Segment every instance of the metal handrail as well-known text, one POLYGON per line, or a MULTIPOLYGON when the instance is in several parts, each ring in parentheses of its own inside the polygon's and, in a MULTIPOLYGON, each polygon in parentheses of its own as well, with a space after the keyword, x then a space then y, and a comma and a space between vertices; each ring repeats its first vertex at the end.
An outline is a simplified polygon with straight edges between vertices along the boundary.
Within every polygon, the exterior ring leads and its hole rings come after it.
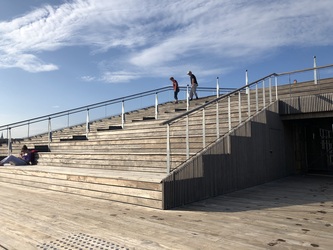
MULTIPOLYGON (((167 165, 167 173, 170 173, 171 169, 171 152, 170 129, 171 125, 176 123, 181 120, 186 119, 185 135, 186 149, 186 161, 190 159, 189 148, 189 116, 195 113, 203 112, 202 125, 202 136, 205 137, 206 136, 205 127, 205 111, 206 107, 216 104, 216 131, 217 139, 221 138, 220 137, 219 124, 219 104, 223 99, 228 101, 227 105, 228 111, 227 115, 228 119, 229 129, 229 133, 232 129, 231 124, 231 116, 230 97, 233 95, 239 95, 239 119, 238 124, 244 121, 241 116, 241 94, 243 93, 247 95, 247 108, 248 118, 255 114, 259 112, 258 97, 258 86, 260 82, 262 82, 263 100, 263 108, 268 107, 266 106, 273 102, 272 93, 272 78, 275 78, 275 90, 275 99, 278 100, 278 77, 281 76, 299 73, 309 71, 314 71, 314 84, 318 84, 318 79, 317 70, 328 68, 333 66, 333 64, 317 67, 316 62, 314 56, 314 67, 301 70, 297 70, 288 72, 278 73, 273 73, 251 83, 248 83, 247 72, 246 73, 246 85, 231 92, 221 96, 219 96, 212 100, 186 112, 181 114, 161 123, 161 125, 166 125, 167 135, 167 146, 166 144, 167 151, 166 153, 167 157, 166 161, 167 165), (251 111, 250 87, 255 86, 255 112, 251 111), (266 89, 265 84, 265 80, 269 80, 269 100, 266 104, 265 95, 266 89)), ((203 145, 202 149, 206 147, 206 139, 202 137, 203 145)))
MULTIPOLYGON (((172 86, 164 87, 147 91, 134 94, 105 101, 100 102, 71 109, 59 112, 54 113, 33 118, 0 126, 0 131, 6 130, 9 128, 13 128, 23 126, 48 120, 65 116, 82 112, 89 110, 98 108, 102 107, 106 105, 110 105, 118 103, 125 101, 128 101, 147 96, 168 91, 172 90, 172 86)), ((216 88, 204 87, 198 87, 198 91, 216 91, 216 88)), ((234 88, 221 88, 220 91, 229 91, 234 88)), ((179 86, 180 90, 185 90, 188 88, 185 86, 179 86)))
POLYGON ((157 93, 159 93, 167 91, 171 89, 173 87, 167 86, 169 87, 164 87, 131 95, 114 99, 83 106, 76 108, 63 111, 54 113, 48 115, 40 116, 35 118, 29 119, 0 126, 0 131, 9 128, 7 127, 13 128, 26 125, 29 123, 34 123, 44 121, 49 119, 50 118, 58 118, 62 116, 65 116, 69 114, 73 114, 85 111, 88 109, 93 109, 105 106, 105 105, 109 105, 122 102, 123 101, 127 101, 143 97, 157 93))
POLYGON ((318 69, 322 69, 326 68, 333 67, 333 63, 328 65, 322 66, 300 70, 291 71, 289 72, 277 73, 273 73, 242 87, 232 91, 225 95, 219 97, 204 104, 179 115, 161 123, 161 125, 171 124, 175 121, 187 116, 212 104, 217 102, 240 91, 244 90, 268 78, 275 76, 277 77, 280 76, 287 75, 304 72, 308 71, 312 71, 318 69))
MULTIPOLYGON (((170 172, 170 146, 169 142, 170 134, 170 125, 173 124, 182 119, 187 118, 186 130, 188 130, 188 119, 190 115, 202 110, 203 114, 203 136, 205 136, 205 108, 214 104, 216 104, 216 129, 217 138, 220 138, 219 125, 219 102, 226 100, 228 101, 229 131, 231 130, 230 105, 230 97, 233 95, 239 95, 239 123, 243 120, 241 116, 241 95, 247 93, 248 114, 250 118, 251 113, 250 104, 250 89, 252 86, 256 86, 255 93, 256 91, 256 112, 258 112, 258 85, 261 81, 263 86, 263 91, 265 91, 265 81, 269 79, 269 99, 268 104, 272 103, 272 78, 275 77, 275 83, 276 99, 278 98, 277 93, 277 77, 287 75, 309 71, 315 71, 321 69, 332 67, 333 63, 328 65, 287 72, 270 74, 253 82, 249 83, 246 80, 246 85, 237 89, 231 88, 218 88, 218 77, 217 80, 217 88, 202 87, 198 87, 197 91, 214 91, 218 94, 216 98, 200 106, 194 108, 161 123, 161 125, 167 125, 167 172, 170 172), (219 95, 221 90, 225 92, 223 95, 219 95)), ((28 126, 28 130, 30 124, 46 121, 49 121, 49 137, 51 142, 52 139, 51 119, 67 116, 81 112, 87 111, 87 119, 86 123, 87 127, 87 135, 89 131, 89 110, 95 109, 109 105, 120 103, 122 103, 122 124, 124 121, 123 117, 124 113, 124 102, 140 98, 151 95, 156 95, 155 102, 155 116, 158 112, 158 101, 157 94, 168 91, 173 90, 172 86, 168 86, 118 98, 80 107, 46 115, 0 126, 0 131, 7 130, 8 136, 8 148, 10 148, 11 133, 10 132, 12 128, 24 126, 28 126)), ((189 157, 189 143, 188 139, 189 135, 189 131, 186 131, 186 148, 187 160, 189 157)), ((180 90, 185 90, 187 95, 187 106, 189 106, 188 95, 189 85, 185 86, 180 86, 180 90)), ((267 106, 265 96, 263 96, 263 106, 267 106)), ((206 146, 205 138, 203 138, 203 148, 206 146)), ((317 79, 315 73, 315 84, 317 79)))
POLYGON ((201 105, 186 112, 172 118, 168 120, 161 123, 161 125, 171 124, 175 121, 187 116, 197 111, 201 110, 210 105, 220 101, 221 100, 227 98, 232 95, 241 91, 245 90, 245 89, 250 87, 268 78, 277 75, 274 73, 271 74, 258 80, 235 90, 234 89, 230 92, 226 94, 216 98, 215 99, 201 105))
POLYGON ((280 76, 292 74, 305 72, 307 71, 311 71, 319 69, 330 68, 328 67, 333 67, 333 64, 328 64, 330 65, 321 66, 310 68, 308 68, 300 70, 291 71, 289 72, 277 73, 276 76, 280 76))
MULTIPOLYGON (((89 111, 95 109, 119 103, 122 103, 122 126, 124 126, 125 121, 124 112, 124 102, 152 95, 155 95, 155 117, 157 120, 158 108, 158 101, 157 94, 173 90, 173 86, 166 86, 168 87, 163 87, 122 97, 117 98, 92 104, 83 106, 76 108, 54 113, 20 121, 3 125, 0 126, 0 131, 7 131, 7 137, 11 142, 11 132, 13 128, 28 126, 28 134, 27 138, 30 137, 29 133, 29 129, 30 125, 37 123, 48 121, 48 132, 43 132, 49 134, 50 142, 52 141, 52 135, 51 120, 57 118, 68 116, 78 113, 83 112, 87 112, 86 127, 86 132, 88 135, 90 128, 90 123, 93 122, 89 120, 89 111)), ((203 92, 208 91, 213 92, 211 91, 222 93, 226 92, 231 90, 231 88, 219 88, 205 87, 201 87, 197 90, 203 92)), ((188 92, 188 86, 179 86, 180 90, 188 92)), ((84 123, 82 122, 76 125, 81 125, 84 123)), ((58 128, 59 131, 62 128, 58 128)))

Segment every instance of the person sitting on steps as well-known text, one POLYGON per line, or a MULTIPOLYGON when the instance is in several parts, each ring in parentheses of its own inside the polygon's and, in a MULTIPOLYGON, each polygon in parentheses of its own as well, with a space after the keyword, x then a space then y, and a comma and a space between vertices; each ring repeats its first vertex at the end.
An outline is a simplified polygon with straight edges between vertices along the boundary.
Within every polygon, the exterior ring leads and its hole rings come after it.
POLYGON ((26 145, 23 145, 22 150, 21 148, 20 158, 24 160, 27 164, 30 164, 31 160, 31 153, 29 149, 28 149, 26 145))
POLYGON ((26 145, 24 145, 21 150, 19 158, 13 155, 12 154, 6 157, 2 160, 0 162, 0 166, 9 165, 21 166, 28 165, 32 164, 31 165, 35 164, 34 155, 35 152, 31 150, 28 149, 26 145))

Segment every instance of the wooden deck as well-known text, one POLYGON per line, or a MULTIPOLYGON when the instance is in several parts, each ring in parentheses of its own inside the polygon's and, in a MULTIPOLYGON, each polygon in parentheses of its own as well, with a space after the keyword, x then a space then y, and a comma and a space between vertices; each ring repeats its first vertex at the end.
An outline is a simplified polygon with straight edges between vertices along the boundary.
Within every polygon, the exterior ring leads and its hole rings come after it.
POLYGON ((159 210, 62 193, 39 189, 28 188, 0 182, 0 249, 20 250, 35 249, 171 249, 332 249, 333 243, 333 177, 325 176, 297 176, 283 179, 192 204, 172 210, 159 210))

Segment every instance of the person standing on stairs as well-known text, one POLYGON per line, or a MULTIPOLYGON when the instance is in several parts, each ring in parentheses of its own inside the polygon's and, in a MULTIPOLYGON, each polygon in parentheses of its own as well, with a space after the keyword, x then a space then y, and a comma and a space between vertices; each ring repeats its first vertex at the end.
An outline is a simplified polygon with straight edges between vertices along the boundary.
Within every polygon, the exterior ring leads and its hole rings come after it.
POLYGON ((190 94, 190 99, 189 99, 190 101, 193 100, 193 95, 197 96, 196 97, 197 100, 198 98, 198 96, 196 91, 198 84, 197 80, 194 74, 190 71, 188 71, 187 74, 188 75, 190 76, 191 87, 190 94))
POLYGON ((172 81, 174 92, 174 96, 175 102, 177 105, 178 101, 178 97, 179 89, 178 82, 173 78, 175 77, 170 77, 170 80, 172 81))

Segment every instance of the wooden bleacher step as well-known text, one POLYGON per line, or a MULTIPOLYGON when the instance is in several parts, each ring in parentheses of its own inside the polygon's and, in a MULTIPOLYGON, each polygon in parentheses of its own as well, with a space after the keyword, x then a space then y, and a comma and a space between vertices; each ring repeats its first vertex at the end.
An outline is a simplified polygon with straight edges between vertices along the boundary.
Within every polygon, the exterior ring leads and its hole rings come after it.
POLYGON ((97 128, 97 131, 105 131, 116 130, 120 130, 124 128, 120 125, 112 125, 107 128, 97 128))
POLYGON ((35 145, 34 148, 36 150, 39 152, 50 152, 50 149, 48 145, 35 145))
POLYGON ((155 120, 155 117, 153 116, 145 116, 144 115, 143 120, 155 120))
POLYGON ((81 171, 77 172, 75 169, 53 168, 46 170, 47 167, 43 168, 38 168, 38 166, 23 167, 25 168, 18 167, 6 168, 0 166, 0 182, 10 183, 16 185, 22 185, 31 188, 39 188, 79 195, 95 198, 103 199, 125 203, 160 209, 162 208, 162 184, 155 182, 149 182, 137 180, 124 180, 108 176, 107 172, 99 172, 99 175, 90 175, 89 172, 85 173, 81 171))
POLYGON ((149 120, 155 120, 155 117, 151 116, 146 116, 142 117, 142 119, 133 119, 132 122, 137 122, 149 120))
POLYGON ((175 112, 184 112, 188 110, 185 108, 175 108, 175 112))
POLYGON ((61 138, 60 141, 79 141, 85 140, 89 139, 85 136, 87 135, 73 135, 72 138, 61 138))

